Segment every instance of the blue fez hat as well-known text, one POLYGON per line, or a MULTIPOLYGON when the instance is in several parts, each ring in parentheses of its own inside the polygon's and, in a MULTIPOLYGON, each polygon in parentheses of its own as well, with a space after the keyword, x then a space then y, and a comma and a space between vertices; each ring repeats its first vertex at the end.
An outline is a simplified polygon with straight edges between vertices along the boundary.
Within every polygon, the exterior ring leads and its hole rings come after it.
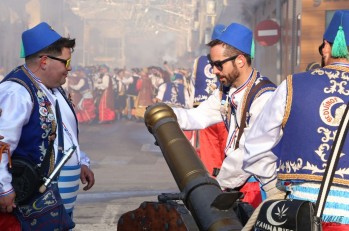
POLYGON ((175 73, 174 76, 174 80, 183 80, 183 75, 178 73, 175 73))
POLYGON ((222 31, 221 35, 219 35, 217 39, 241 51, 249 55, 253 58, 254 56, 254 46, 253 35, 252 31, 248 28, 240 24, 236 23, 232 23, 222 31))
POLYGON ((62 36, 60 35, 50 26, 45 22, 42 22, 36 26, 23 32, 22 35, 22 45, 21 58, 23 58, 31 55, 36 53, 52 44, 61 38, 62 36))
POLYGON ((99 71, 100 70, 103 68, 107 69, 107 71, 109 71, 109 67, 105 64, 101 64, 99 67, 99 71))
POLYGON ((348 51, 347 46, 349 46, 349 10, 339 10, 334 13, 334 14, 332 19, 324 34, 323 39, 333 44, 332 47, 332 55, 333 57, 342 58, 348 58, 348 51))
POLYGON ((222 24, 218 24, 214 26, 211 38, 213 40, 217 39, 221 34, 225 27, 226 26, 222 24))

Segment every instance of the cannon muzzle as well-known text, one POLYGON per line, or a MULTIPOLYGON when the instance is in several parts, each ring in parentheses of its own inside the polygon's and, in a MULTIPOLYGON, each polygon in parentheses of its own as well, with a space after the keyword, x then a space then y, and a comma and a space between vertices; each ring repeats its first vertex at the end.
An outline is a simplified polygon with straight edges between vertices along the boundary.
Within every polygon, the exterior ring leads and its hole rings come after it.
POLYGON ((198 156, 195 150, 183 133, 178 124, 176 115, 170 107, 163 103, 158 103, 147 107, 145 114, 145 123, 149 131, 155 138, 156 142, 159 146, 183 197, 183 202, 191 213, 200 230, 216 231, 235 230, 242 230, 242 225, 232 209, 233 204, 241 195, 239 191, 229 192, 223 192, 215 179, 210 176, 198 156))

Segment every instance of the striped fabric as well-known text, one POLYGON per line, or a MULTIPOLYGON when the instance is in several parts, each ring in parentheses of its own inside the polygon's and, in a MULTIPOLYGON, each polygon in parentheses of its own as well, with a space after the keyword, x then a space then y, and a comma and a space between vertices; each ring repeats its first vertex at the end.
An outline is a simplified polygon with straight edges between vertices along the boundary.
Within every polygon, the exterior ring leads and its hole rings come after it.
MULTIPOLYGON (((331 189, 327 198, 325 208, 321 219, 325 222, 332 222, 344 224, 349 224, 349 188, 336 186, 331 186, 331 189)), ((291 192, 289 196, 290 199, 294 199, 307 200, 314 202, 317 200, 317 196, 319 192, 320 187, 320 183, 292 183, 291 185, 287 186, 287 190, 291 192)))
POLYGON ((64 205, 68 213, 71 214, 73 210, 79 189, 80 177, 81 166, 80 165, 77 165, 73 166, 63 166, 58 181, 59 191, 61 196, 63 200, 64 205))

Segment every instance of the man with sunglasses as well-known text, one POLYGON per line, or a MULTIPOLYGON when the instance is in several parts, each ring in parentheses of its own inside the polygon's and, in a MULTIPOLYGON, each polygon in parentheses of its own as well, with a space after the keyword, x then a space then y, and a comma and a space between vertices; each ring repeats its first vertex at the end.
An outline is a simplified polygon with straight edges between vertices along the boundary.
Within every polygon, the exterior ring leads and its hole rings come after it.
POLYGON ((245 133, 247 132, 275 88, 275 85, 251 66, 252 59, 254 55, 254 49, 252 31, 241 24, 233 23, 225 28, 219 36, 208 44, 210 51, 208 58, 212 68, 212 73, 216 75, 220 82, 220 87, 214 91, 212 95, 206 100, 200 103, 198 107, 186 110, 173 108, 176 114, 181 128, 185 130, 203 129, 209 126, 224 121, 228 134, 225 151, 226 158, 224 160, 217 179, 223 189, 235 189, 238 187, 244 194, 244 201, 248 202, 255 207, 261 202, 261 197, 258 183, 247 173, 242 170, 242 162, 244 154, 244 147, 245 133))
MULTIPOLYGON (((75 151, 59 173, 59 180, 57 175, 44 192, 38 192, 38 185, 33 188, 34 193, 26 201, 18 201, 21 195, 20 188, 15 188, 12 180, 15 176, 10 173, 17 171, 8 167, 9 158, 3 158, 0 164, 0 213, 15 214, 21 225, 22 230, 66 230, 74 228, 74 224, 71 218, 72 212, 79 186, 79 177, 83 184, 87 183, 86 191, 94 185, 94 174, 89 168, 88 158, 81 153, 78 141, 78 125, 73 106, 61 87, 66 81, 68 73, 71 69, 70 62, 76 39, 62 37, 47 24, 43 22, 32 28, 23 32, 22 37, 23 47, 21 56, 25 58, 25 64, 18 67, 11 71, 0 84, 0 102, 2 113, 0 120, 0 133, 5 135, 4 141, 9 145, 13 160, 20 159, 25 162, 25 167, 33 167, 38 170, 39 178, 48 177, 64 154, 69 148, 76 147, 75 151)), ((34 185, 34 179, 25 178, 30 182, 25 182, 26 187, 24 192, 34 185)), ((0 229, 4 231, 6 227, 0 229)))
MULTIPOLYGON (((323 67, 305 72, 290 75, 280 85, 251 128, 245 143, 246 152, 244 162, 244 170, 256 175, 264 185, 268 198, 275 197, 289 192, 288 197, 293 199, 306 200, 314 202, 318 196, 321 182, 329 159, 335 136, 345 108, 349 100, 349 10, 340 10, 335 12, 333 17, 323 36, 323 42, 319 49, 323 67)), ((330 190, 322 217, 323 230, 349 230, 349 208, 348 204, 349 192, 349 147, 348 136, 346 138, 330 190)))

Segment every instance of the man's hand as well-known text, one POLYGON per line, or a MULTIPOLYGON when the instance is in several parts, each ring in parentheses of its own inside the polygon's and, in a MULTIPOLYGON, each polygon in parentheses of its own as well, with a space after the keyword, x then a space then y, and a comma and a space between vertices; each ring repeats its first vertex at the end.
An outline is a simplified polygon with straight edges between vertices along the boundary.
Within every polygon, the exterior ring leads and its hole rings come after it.
POLYGON ((0 197, 0 212, 3 213, 11 213, 16 206, 14 202, 16 196, 15 192, 14 192, 4 196, 0 197))
MULTIPOLYGON (((0 142, 0 149, 3 145, 7 145, 8 144, 1 141, 0 142)), ((2 140, 4 138, 1 134, 0 136, 0 140, 2 140)))
POLYGON ((85 165, 81 165, 81 172, 80 177, 82 184, 88 184, 82 189, 86 191, 90 189, 94 185, 95 181, 94 174, 91 169, 87 168, 89 167, 85 165))
MULTIPOLYGON (((14 192, 4 196, 0 197, 0 212, 5 213, 11 213, 16 206, 14 202, 14 200, 16 196, 15 192, 14 192)), ((7 146, 7 143, 0 141, 0 150, 2 150, 3 146, 7 146)), ((0 139, 1 141, 4 137, 0 135, 0 139)), ((1 153, 0 153, 1 156, 3 154, 1 153)), ((1 162, 1 157, 0 160, 1 162)), ((0 112, 1 114, 1 110, 0 112)))
MULTIPOLYGON (((3 146, 8 145, 7 143, 0 141, 0 150, 3 146)), ((0 135, 0 139, 1 141, 4 137, 0 135)))

